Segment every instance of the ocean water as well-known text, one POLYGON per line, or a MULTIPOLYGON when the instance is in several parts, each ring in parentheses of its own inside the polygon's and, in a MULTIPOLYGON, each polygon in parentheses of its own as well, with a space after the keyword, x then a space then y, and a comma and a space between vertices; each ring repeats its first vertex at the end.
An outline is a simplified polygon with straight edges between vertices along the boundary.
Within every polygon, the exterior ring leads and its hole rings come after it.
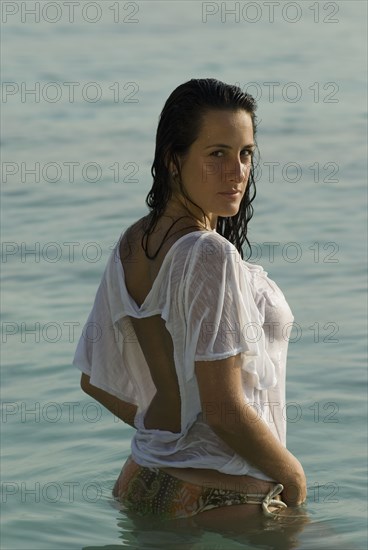
POLYGON ((2 2, 2 387, 1 548, 5 550, 138 549, 219 549, 256 548, 356 550, 366 548, 367 502, 366 467, 366 309, 365 304, 366 240, 366 3, 362 1, 235 2, 153 1, 106 1, 69 3, 61 2, 2 2), (123 230, 148 211, 143 201, 151 185, 150 171, 158 115, 167 97, 176 86, 192 77, 211 77, 238 84, 258 98, 258 141, 261 153, 255 212, 249 230, 254 262, 262 265, 285 293, 295 318, 288 358, 287 385, 288 448, 302 461, 308 479, 307 524, 247 533, 193 532, 147 523, 137 525, 117 508, 110 491, 129 452, 133 429, 121 423, 79 389, 80 372, 71 365, 78 338, 91 307, 109 252, 123 230))

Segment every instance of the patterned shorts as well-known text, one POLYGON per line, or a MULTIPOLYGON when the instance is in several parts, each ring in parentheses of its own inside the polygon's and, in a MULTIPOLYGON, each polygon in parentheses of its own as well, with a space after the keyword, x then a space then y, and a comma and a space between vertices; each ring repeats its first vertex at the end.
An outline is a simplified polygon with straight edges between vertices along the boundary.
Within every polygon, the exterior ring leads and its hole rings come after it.
POLYGON ((266 495, 252 495, 235 491, 204 487, 177 478, 158 468, 149 468, 138 465, 129 457, 123 468, 120 482, 118 499, 126 510, 142 516, 153 516, 161 520, 187 518, 208 510, 219 507, 240 504, 261 504, 265 515, 269 517, 277 517, 277 513, 268 510, 269 505, 276 507, 287 507, 281 500, 274 500, 274 497, 282 492, 283 486, 279 483, 266 495))

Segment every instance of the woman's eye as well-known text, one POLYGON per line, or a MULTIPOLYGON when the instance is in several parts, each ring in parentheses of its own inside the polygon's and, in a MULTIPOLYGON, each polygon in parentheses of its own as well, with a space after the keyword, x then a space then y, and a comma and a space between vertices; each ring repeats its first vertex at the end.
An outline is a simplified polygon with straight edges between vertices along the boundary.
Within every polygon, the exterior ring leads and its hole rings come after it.
MULTIPOLYGON (((241 156, 244 156, 249 159, 250 158, 252 158, 254 152, 250 149, 246 149, 242 151, 241 152, 241 156)), ((213 156, 217 158, 220 158, 224 156, 224 152, 220 150, 218 150, 211 153, 211 156, 213 156)))

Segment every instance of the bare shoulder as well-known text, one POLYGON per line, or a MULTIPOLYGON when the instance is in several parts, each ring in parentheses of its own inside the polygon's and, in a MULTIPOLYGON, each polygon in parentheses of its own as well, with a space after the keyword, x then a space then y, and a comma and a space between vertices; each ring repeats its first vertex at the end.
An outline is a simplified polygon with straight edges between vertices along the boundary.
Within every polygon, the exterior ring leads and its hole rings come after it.
POLYGON ((129 245, 138 248, 143 252, 142 244, 143 242, 149 256, 155 256, 154 264, 156 261, 160 264, 168 251, 175 242, 186 234, 201 230, 198 225, 193 224, 193 220, 183 219, 175 219, 169 216, 162 216, 156 223, 152 229, 146 234, 149 224, 150 215, 147 215, 130 226, 126 231, 122 240, 122 246, 129 245))
POLYGON ((126 259, 131 263, 134 259, 136 262, 139 258, 139 252, 141 248, 141 241, 144 231, 144 227, 145 221, 147 217, 143 217, 138 220, 126 229, 122 236, 120 240, 119 246, 120 258, 123 264, 126 259))
POLYGON ((122 236, 122 240, 125 242, 129 242, 133 239, 138 237, 142 235, 144 231, 145 225, 147 222, 147 216, 141 218, 129 226, 124 232, 122 236))
POLYGON ((193 227, 191 228, 184 224, 179 222, 173 230, 167 219, 160 219, 152 231, 144 239, 145 233, 148 228, 149 216, 140 219, 129 227, 125 232, 121 239, 119 246, 120 259, 124 272, 126 286, 130 295, 137 304, 142 304, 151 289, 154 282, 160 270, 165 257, 169 250, 176 240, 185 234, 193 231, 193 227))

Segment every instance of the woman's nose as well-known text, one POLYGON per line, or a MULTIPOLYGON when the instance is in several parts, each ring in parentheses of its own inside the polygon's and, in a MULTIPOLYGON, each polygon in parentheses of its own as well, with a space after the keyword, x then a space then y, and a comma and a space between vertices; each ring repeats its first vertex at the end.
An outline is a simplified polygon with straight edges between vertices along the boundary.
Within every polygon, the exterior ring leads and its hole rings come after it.
POLYGON ((247 171, 247 167, 239 160, 233 160, 228 163, 224 169, 224 173, 223 174, 224 180, 228 181, 243 182, 244 178, 247 171))

